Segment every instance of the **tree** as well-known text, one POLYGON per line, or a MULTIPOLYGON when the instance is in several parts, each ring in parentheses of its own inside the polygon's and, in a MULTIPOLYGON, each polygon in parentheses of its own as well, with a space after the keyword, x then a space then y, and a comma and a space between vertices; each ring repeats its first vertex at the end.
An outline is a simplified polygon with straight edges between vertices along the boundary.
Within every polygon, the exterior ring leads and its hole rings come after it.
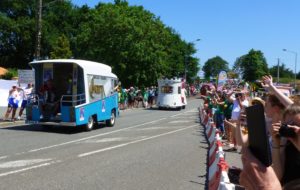
POLYGON ((228 66, 228 62, 227 62, 220 57, 221 56, 217 56, 215 57, 210 59, 205 63, 203 67, 203 71, 205 72, 205 78, 214 77, 216 77, 220 72, 221 71, 227 71, 229 70, 228 66))
POLYGON ((244 72, 244 68, 243 70, 242 64, 245 58, 245 55, 242 56, 237 58, 233 66, 232 71, 238 75, 238 77, 242 77, 242 76, 244 72))
MULTIPOLYGON (((294 75, 293 71, 288 68, 286 68, 285 64, 280 64, 282 65, 279 65, 279 76, 282 78, 293 78, 294 76, 294 75)), ((269 70, 270 74, 274 77, 273 78, 277 77, 278 67, 278 66, 274 65, 276 66, 271 67, 269 70)))
MULTIPOLYGON (((152 13, 146 10, 141 6, 129 6, 126 0, 115 0, 114 3, 100 3, 94 8, 90 8, 85 5, 81 7, 74 6, 69 0, 61 1, 43 0, 42 23, 41 54, 41 58, 51 57, 52 58, 68 58, 72 54, 74 58, 95 61, 110 65, 121 81, 124 86, 137 85, 142 85, 146 86, 155 85, 158 78, 163 76, 170 77, 179 77, 184 75, 185 71, 185 64, 187 69, 188 81, 195 77, 199 69, 198 66, 198 59, 192 56, 196 51, 193 44, 186 43, 175 30, 165 25, 160 19, 152 13)), ((0 66, 12 67, 14 66, 19 68, 28 67, 28 62, 33 60, 34 48, 36 32, 36 0, 21 1, 17 0, 2 0, 0 4, 0 66)))
POLYGON ((228 71, 227 73, 227 77, 231 79, 234 79, 239 77, 239 76, 236 72, 232 71, 228 71))
POLYGON ((6 67, 11 67, 24 68, 29 67, 27 63, 33 59, 33 53, 35 38, 35 6, 36 4, 34 0, 23 1, 15 0, 2 0, 0 3, 0 65, 6 67))
POLYGON ((241 56, 240 61, 241 70, 243 71, 243 75, 242 78, 247 81, 251 81, 251 82, 261 78, 263 76, 267 74, 268 74, 268 66, 265 58, 262 52, 258 50, 258 51, 253 50, 255 49, 251 49, 247 55, 241 56))
POLYGON ((66 59, 71 58, 72 54, 71 50, 70 49, 70 44, 68 38, 64 35, 62 35, 62 36, 58 38, 53 48, 53 50, 50 54, 50 58, 53 59, 66 59))
POLYGON ((187 77, 187 82, 190 83, 192 82, 192 79, 196 77, 200 69, 198 64, 199 60, 198 59, 191 56, 192 55, 195 53, 196 53, 196 51, 193 43, 188 43, 187 45, 187 49, 185 57, 186 67, 187 73, 186 71, 187 77))
POLYGON ((95 9, 90 12, 91 17, 89 21, 78 27, 77 41, 78 47, 87 47, 78 49, 77 54, 83 59, 87 58, 107 64, 112 66, 113 70, 125 86, 138 85, 155 85, 158 78, 163 76, 172 77, 184 74, 184 59, 187 54, 190 62, 188 69, 190 75, 196 74, 194 64, 196 60, 191 57, 194 47, 184 42, 174 30, 164 25, 161 20, 141 6, 130 6, 126 3, 118 3, 114 4, 110 3, 106 4, 99 3, 95 9))

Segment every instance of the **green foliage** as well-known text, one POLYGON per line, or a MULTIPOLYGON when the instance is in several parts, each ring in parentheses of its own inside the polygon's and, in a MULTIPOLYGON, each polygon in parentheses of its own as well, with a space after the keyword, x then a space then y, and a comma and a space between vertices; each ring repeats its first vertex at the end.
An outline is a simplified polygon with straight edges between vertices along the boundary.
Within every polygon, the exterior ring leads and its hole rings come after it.
MULTIPOLYGON (((104 63, 112 66, 113 70, 125 86, 134 85, 143 85, 147 86, 156 84, 157 79, 162 76, 170 77, 179 76, 183 76, 185 72, 185 64, 187 69, 187 79, 190 80, 196 76, 198 71, 198 60, 192 56, 195 52, 194 45, 186 42, 171 28, 162 23, 160 19, 150 12, 146 10, 141 6, 129 6, 126 0, 115 0, 114 3, 100 3, 94 8, 90 8, 86 6, 78 7, 72 5, 71 1, 59 1, 43 0, 42 25, 41 57, 62 58, 68 58, 72 56, 77 59, 85 59, 104 63)), ((28 67, 28 63, 33 59, 36 37, 36 21, 37 1, 33 0, 24 1, 14 0, 2 0, 0 4, 0 66, 11 67, 24 68, 28 67)))
POLYGON ((18 1, 20 0, 1 0, 0 3, 0 65, 5 67, 9 67, 28 68, 28 63, 33 57, 33 49, 35 40, 34 36, 35 32, 35 0, 18 1))
MULTIPOLYGON (((284 66, 286 65, 284 64, 280 65, 279 64, 279 77, 284 78, 293 78, 294 76, 294 75, 293 71, 292 71, 284 66)), ((278 66, 274 66, 270 68, 269 70, 270 74, 274 77, 273 78, 277 77, 278 67, 278 66)))
POLYGON ((261 78, 263 76, 267 74, 268 74, 268 69, 266 60, 262 52, 260 51, 256 51, 252 49, 251 49, 248 54, 245 55, 236 61, 236 65, 238 65, 243 73, 243 74, 242 78, 247 81, 254 81, 261 78))
POLYGON ((205 63, 203 67, 203 71, 205 72, 205 78, 214 77, 215 77, 222 71, 227 71, 229 70, 228 66, 228 62, 227 62, 220 57, 221 56, 217 56, 215 57, 210 59, 205 63))
POLYGON ((8 72, 1 76, 1 78, 6 80, 10 80, 14 77, 17 77, 18 76, 18 72, 16 68, 8 68, 8 72))
POLYGON ((235 79, 239 77, 237 73, 233 71, 228 71, 227 73, 227 77, 231 79, 235 79))
POLYGON ((12 72, 9 72, 5 73, 5 74, 1 76, 1 78, 6 80, 10 80, 14 77, 12 72))
POLYGON ((242 56, 237 58, 233 66, 232 71, 238 75, 238 76, 242 76, 244 72, 244 70, 242 66, 243 60, 244 60, 246 55, 244 55, 242 56))
POLYGON ((53 59, 66 59, 71 58, 72 54, 71 50, 70 49, 70 44, 68 39, 65 35, 61 35, 63 36, 59 37, 53 47, 53 51, 49 54, 51 55, 50 58, 53 59))

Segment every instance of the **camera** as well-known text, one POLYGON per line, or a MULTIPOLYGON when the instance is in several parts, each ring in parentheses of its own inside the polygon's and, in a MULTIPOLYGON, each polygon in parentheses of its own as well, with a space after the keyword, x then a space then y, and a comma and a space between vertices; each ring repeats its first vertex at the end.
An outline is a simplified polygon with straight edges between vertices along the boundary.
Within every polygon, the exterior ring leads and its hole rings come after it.
POLYGON ((295 137, 296 135, 296 134, 293 128, 289 128, 287 124, 282 124, 280 127, 279 131, 279 135, 282 137, 295 137))

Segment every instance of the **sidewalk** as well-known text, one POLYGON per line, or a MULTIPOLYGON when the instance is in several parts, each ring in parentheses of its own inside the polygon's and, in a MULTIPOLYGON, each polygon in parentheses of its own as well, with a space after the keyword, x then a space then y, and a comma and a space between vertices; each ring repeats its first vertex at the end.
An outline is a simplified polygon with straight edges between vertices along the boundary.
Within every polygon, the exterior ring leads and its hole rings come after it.
MULTIPOLYGON (((25 124, 25 118, 26 112, 25 109, 21 118, 21 120, 16 120, 15 122, 9 121, 5 121, 3 120, 7 107, 0 107, 0 127, 4 127, 17 125, 21 125, 25 124)), ((16 116, 19 112, 19 107, 16 113, 16 116)))

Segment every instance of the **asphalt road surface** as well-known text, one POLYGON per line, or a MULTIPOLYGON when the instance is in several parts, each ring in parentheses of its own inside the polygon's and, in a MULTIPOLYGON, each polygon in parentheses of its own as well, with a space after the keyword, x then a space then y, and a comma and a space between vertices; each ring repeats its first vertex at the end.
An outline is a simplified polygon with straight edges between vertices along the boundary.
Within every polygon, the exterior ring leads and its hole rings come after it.
POLYGON ((150 109, 146 110, 142 108, 122 111, 115 126, 111 128, 102 125, 98 128, 90 132, 85 132, 79 128, 71 128, 57 127, 45 130, 41 127, 25 125, 20 126, 2 125, 0 129, 0 189, 18 190, 23 189, 37 190, 46 189, 81 189, 143 190, 185 189, 194 190, 205 189, 206 177, 206 170, 207 144, 203 132, 203 127, 199 125, 198 110, 200 99, 192 99, 184 110, 179 111, 150 109))

